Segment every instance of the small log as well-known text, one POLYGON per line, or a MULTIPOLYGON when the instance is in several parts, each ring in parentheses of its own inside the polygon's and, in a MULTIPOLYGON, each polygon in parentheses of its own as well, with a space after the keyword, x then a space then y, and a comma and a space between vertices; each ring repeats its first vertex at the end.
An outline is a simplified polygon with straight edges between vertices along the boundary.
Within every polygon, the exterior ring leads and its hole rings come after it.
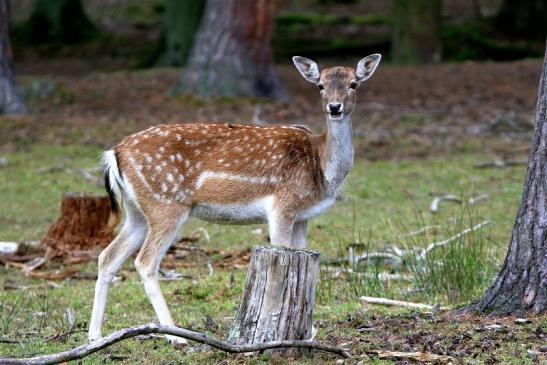
MULTIPOLYGON (((236 345, 248 345, 266 342, 284 340, 309 340, 312 336, 312 317, 316 286, 319 270, 319 253, 276 246, 268 247, 254 247, 247 275, 243 296, 234 326, 230 333, 228 341, 236 345)), ((284 356, 298 356, 302 352, 296 349, 275 350, 284 356)))
POLYGON ((105 247, 113 238, 113 231, 108 227, 108 223, 110 212, 110 202, 108 197, 104 196, 94 196, 81 193, 67 193, 63 195, 61 205, 61 216, 58 221, 51 226, 42 243, 48 250, 48 257, 61 256, 75 250, 88 250, 100 247, 105 247))

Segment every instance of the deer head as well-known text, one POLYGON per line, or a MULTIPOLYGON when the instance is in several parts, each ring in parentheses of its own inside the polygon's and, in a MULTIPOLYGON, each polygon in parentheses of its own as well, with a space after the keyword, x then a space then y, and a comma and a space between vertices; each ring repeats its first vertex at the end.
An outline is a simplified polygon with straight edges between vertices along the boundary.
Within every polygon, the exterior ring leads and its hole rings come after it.
POLYGON ((347 67, 334 67, 325 69, 320 71, 318 65, 313 61, 304 57, 294 56, 293 61, 296 67, 305 79, 319 87, 322 99, 322 108, 327 117, 332 120, 341 120, 344 116, 348 116, 353 112, 356 100, 356 89, 374 73, 381 59, 381 54, 374 54, 361 59, 358 63, 355 69, 347 67))

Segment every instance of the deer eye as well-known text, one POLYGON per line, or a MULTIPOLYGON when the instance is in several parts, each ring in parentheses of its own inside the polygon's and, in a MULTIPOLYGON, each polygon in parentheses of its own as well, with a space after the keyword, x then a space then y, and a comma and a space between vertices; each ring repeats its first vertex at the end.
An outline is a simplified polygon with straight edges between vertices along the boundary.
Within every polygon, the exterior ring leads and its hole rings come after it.
POLYGON ((324 90, 324 85, 320 84, 318 86, 319 90, 324 90))
POLYGON ((352 82, 350 85, 351 90, 352 89, 356 89, 357 85, 356 82, 352 82))

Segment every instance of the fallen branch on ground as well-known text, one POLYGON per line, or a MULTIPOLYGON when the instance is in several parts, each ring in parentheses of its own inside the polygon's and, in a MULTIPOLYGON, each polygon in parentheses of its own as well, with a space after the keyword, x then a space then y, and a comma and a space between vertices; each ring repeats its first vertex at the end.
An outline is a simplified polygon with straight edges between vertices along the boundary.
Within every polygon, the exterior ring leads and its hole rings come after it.
POLYGON ((452 361, 454 359, 450 356, 438 355, 437 354, 421 352, 402 352, 392 351, 374 350, 370 350, 366 353, 376 354, 381 359, 389 358, 400 359, 410 359, 414 361, 423 362, 433 362, 437 363, 439 362, 443 362, 447 363, 452 361))
POLYGON ((141 335, 159 333, 184 338, 208 345, 221 350, 232 353, 242 353, 259 351, 277 348, 289 348, 296 347, 314 349, 335 354, 344 358, 350 358, 349 354, 345 349, 334 346, 323 344, 315 341, 301 340, 290 340, 276 341, 246 345, 235 345, 208 337, 201 333, 177 327, 150 323, 143 325, 124 329, 90 343, 65 351, 53 354, 18 359, 12 358, 0 358, 0 364, 10 365, 31 364, 37 365, 48 364, 55 364, 83 358, 86 356, 123 340, 141 335))
POLYGON ((434 310, 450 310, 450 307, 440 307, 436 305, 431 305, 419 303, 408 302, 389 299, 385 298, 381 298, 362 296, 360 299, 361 302, 368 304, 375 304, 389 306, 395 306, 408 308, 412 308, 434 310))
POLYGON ((386 249, 386 251, 370 252, 357 256, 353 256, 353 251, 350 251, 350 257, 346 260, 353 264, 357 264, 363 261, 367 261, 371 259, 378 259, 391 260, 397 263, 402 263, 409 262, 409 260, 425 260, 430 253, 436 249, 458 240, 460 238, 491 223, 490 221, 486 220, 472 227, 466 229, 444 240, 431 243, 425 248, 421 249, 413 249, 403 250, 394 245, 386 249))
POLYGON ((398 236, 399 238, 412 237, 419 235, 424 234, 431 230, 433 230, 435 231, 440 229, 442 227, 439 225, 432 225, 430 226, 425 226, 417 230, 402 234, 398 236))
POLYGON ((431 213, 436 213, 438 212, 440 203, 447 201, 458 203, 460 204, 463 203, 462 199, 454 195, 449 194, 449 195, 438 196, 434 198, 430 206, 430 209, 431 213))
POLYGON ((382 272, 378 273, 368 272, 356 272, 351 269, 337 269, 333 270, 327 268, 327 272, 330 274, 328 278, 332 278, 331 279, 340 277, 344 274, 347 274, 359 277, 363 277, 373 279, 377 279, 381 281, 399 281, 397 280, 406 281, 410 281, 413 279, 413 275, 403 274, 394 274, 382 272))
POLYGON ((418 257, 424 261, 427 255, 435 249, 446 245, 466 235, 471 232, 479 229, 491 223, 490 221, 486 220, 472 227, 466 229, 445 240, 429 244, 426 248, 422 250, 418 257))
MULTIPOLYGON (((439 210, 439 206, 441 202, 445 201, 449 201, 461 204, 463 204, 464 200, 454 195, 445 195, 443 196, 435 197, 430 205, 430 209, 431 213, 437 213, 439 210)), ((467 200, 467 205, 474 205, 489 198, 490 198, 490 194, 482 194, 475 197, 472 197, 467 200)))
POLYGON ((511 159, 505 160, 501 159, 497 159, 490 162, 480 163, 473 166, 475 168, 488 168, 492 167, 499 168, 503 168, 511 166, 522 165, 527 165, 528 163, 527 159, 511 159))

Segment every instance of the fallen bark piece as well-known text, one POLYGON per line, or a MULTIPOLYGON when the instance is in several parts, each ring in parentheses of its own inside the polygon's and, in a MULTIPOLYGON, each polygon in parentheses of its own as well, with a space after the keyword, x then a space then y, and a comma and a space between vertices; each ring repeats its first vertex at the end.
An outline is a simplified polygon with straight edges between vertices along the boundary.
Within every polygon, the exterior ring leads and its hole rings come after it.
POLYGON ((58 270, 45 272, 33 271, 26 272, 26 276, 36 278, 47 280, 54 281, 64 280, 66 278, 71 277, 79 271, 76 269, 67 269, 63 271, 58 270))
POLYGON ((395 351, 373 350, 369 350, 368 353, 376 354, 381 359, 389 358, 398 359, 409 359, 420 362, 440 362, 447 363, 453 361, 453 357, 449 356, 433 354, 434 353, 416 352, 399 352, 395 351))
POLYGON ((9 365, 38 365, 55 364, 80 359, 120 341, 137 336, 157 333, 175 336, 184 338, 208 345, 226 352, 235 353, 242 353, 260 351, 277 348, 303 348, 314 349, 335 354, 344 358, 349 358, 350 354, 345 349, 338 347, 324 344, 315 341, 299 340, 292 340, 265 342, 249 345, 235 345, 208 337, 205 334, 178 327, 150 323, 143 325, 124 329, 90 343, 65 351, 53 354, 47 355, 36 356, 28 358, 0 358, 0 364, 9 365))
POLYGON ((435 310, 450 310, 450 307, 439 307, 436 305, 431 305, 419 303, 408 302, 395 300, 384 298, 361 296, 360 301, 364 304, 374 304, 390 306, 397 306, 401 307, 422 309, 435 310))
POLYGON ((25 263, 24 267, 22 269, 24 273, 27 273, 35 270, 42 266, 43 264, 47 262, 47 258, 45 257, 37 257, 25 263))

